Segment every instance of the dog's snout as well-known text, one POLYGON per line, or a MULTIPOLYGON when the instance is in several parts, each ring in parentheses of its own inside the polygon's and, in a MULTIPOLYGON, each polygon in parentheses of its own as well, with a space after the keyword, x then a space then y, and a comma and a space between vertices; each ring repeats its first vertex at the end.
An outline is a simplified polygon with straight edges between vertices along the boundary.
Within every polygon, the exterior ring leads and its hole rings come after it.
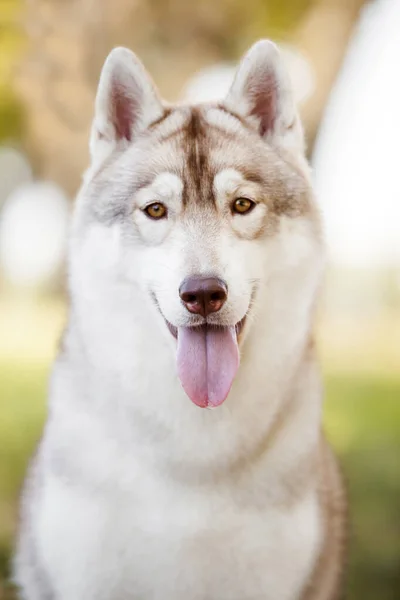
POLYGON ((227 286, 222 280, 215 278, 192 277, 184 280, 179 290, 180 297, 183 303, 189 312, 202 315, 204 318, 211 313, 217 312, 221 309, 227 298, 227 286))

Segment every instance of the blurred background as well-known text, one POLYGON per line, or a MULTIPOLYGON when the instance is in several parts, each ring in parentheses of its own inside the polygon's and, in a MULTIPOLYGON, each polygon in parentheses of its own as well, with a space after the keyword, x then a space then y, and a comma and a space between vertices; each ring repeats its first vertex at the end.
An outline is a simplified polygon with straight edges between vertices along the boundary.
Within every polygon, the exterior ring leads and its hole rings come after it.
POLYGON ((102 63, 113 45, 126 45, 139 53, 167 100, 221 98, 229 85, 235 64, 242 52, 259 37, 270 37, 281 44, 304 121, 317 194, 324 216, 330 261, 316 332, 326 386, 325 417, 326 431, 340 457, 348 483, 351 512, 350 565, 347 586, 349 600, 393 600, 400 597, 400 188, 397 177, 400 172, 400 0, 204 0, 197 2, 181 0, 0 0, 0 599, 15 597, 7 581, 16 517, 17 499, 28 459, 38 439, 45 414, 47 377, 65 319, 66 301, 64 285, 66 236, 73 199, 88 161, 87 141, 96 87, 102 63))

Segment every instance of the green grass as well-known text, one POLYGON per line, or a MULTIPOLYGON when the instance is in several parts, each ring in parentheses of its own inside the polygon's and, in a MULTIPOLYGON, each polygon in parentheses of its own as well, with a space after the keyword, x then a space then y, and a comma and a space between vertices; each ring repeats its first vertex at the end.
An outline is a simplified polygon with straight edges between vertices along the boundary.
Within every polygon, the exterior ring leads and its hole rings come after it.
POLYGON ((17 516, 17 506, 19 493, 26 469, 28 460, 34 449, 39 438, 45 413, 45 407, 48 367, 41 364, 36 366, 28 365, 17 365, 7 362, 0 362, 0 515, 0 598, 11 598, 6 585, 10 555, 17 516))
POLYGON ((36 366, 20 366, 1 364, 0 373, 1 404, 0 437, 2 442, 0 448, 0 476, 2 495, 11 498, 18 488, 25 470, 27 454, 31 452, 38 438, 45 414, 45 403, 47 383, 47 368, 42 365, 36 366))
MULTIPOLYGON (((348 582, 348 600, 396 600, 400 586, 400 521, 399 517, 400 483, 399 459, 400 453, 400 379, 364 375, 344 374, 328 372, 326 376, 326 392, 325 419, 327 434, 339 454, 348 484, 351 510, 351 546, 348 582)), ((47 364, 27 365, 3 362, 0 367, 0 598, 11 598, 11 591, 6 592, 5 582, 15 525, 17 500, 29 456, 32 452, 39 437, 44 417, 48 370, 47 364)))
POLYGON ((400 380, 381 379, 374 377, 331 374, 326 376, 327 399, 325 409, 326 430, 339 455, 347 482, 350 505, 350 565, 348 577, 348 600, 394 600, 399 597, 400 583, 400 471, 399 467, 400 445, 400 380))

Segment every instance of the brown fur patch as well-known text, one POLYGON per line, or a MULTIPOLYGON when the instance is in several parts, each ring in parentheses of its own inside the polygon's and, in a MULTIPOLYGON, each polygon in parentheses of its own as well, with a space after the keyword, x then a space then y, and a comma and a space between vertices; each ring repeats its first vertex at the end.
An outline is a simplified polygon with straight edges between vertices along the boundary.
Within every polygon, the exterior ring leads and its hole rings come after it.
POLYGON ((210 169, 209 156, 209 141, 204 120, 201 115, 200 110, 193 108, 188 122, 185 128, 182 132, 183 136, 183 150, 185 154, 184 191, 183 189, 183 204, 187 205, 192 201, 203 204, 214 204, 215 200, 213 192, 213 174, 210 169))
POLYGON ((156 120, 151 123, 148 127, 149 130, 151 130, 158 126, 170 116, 172 112, 172 109, 170 108, 165 108, 163 114, 156 120))
POLYGON ((220 103, 217 107, 217 108, 222 111, 239 121, 242 125, 244 127, 247 129, 251 129, 250 128, 248 124, 243 117, 231 110, 227 109, 225 105, 221 104, 220 103))

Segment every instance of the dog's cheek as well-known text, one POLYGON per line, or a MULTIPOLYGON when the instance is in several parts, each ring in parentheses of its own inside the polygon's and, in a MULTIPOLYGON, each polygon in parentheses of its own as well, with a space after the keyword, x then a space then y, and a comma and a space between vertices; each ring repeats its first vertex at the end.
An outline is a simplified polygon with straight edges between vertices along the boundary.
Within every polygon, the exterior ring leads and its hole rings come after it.
POLYGON ((85 230, 84 234, 77 239, 72 239, 71 244, 72 249, 71 258, 71 265, 72 269, 84 273, 88 273, 99 274, 105 276, 109 273, 116 273, 120 266, 123 253, 121 238, 121 230, 118 224, 111 226, 105 226, 101 224, 94 223, 85 230))
POLYGON ((279 230, 271 241, 271 248, 268 254, 268 263, 270 270, 289 271, 287 272, 314 269, 318 263, 324 264, 325 255, 320 236, 316 234, 315 227, 312 221, 306 218, 300 218, 293 219, 284 216, 280 218, 279 230))
POLYGON ((171 230, 171 224, 167 219, 153 220, 147 217, 143 214, 138 214, 135 219, 135 223, 137 231, 143 243, 149 246, 158 246, 164 242, 171 230))
POLYGON ((141 279, 147 289, 156 300, 164 316, 170 320, 175 320, 177 311, 181 308, 179 297, 179 288, 182 278, 182 273, 184 266, 182 258, 182 252, 172 244, 162 244, 156 247, 150 247, 144 250, 142 254, 141 269, 141 279))
POLYGON ((220 247, 220 269, 223 277, 226 281, 228 285, 229 293, 228 297, 230 301, 232 309, 241 318, 248 307, 254 288, 261 273, 262 258, 260 244, 253 240, 238 239, 236 236, 228 235, 221 240, 220 247))
POLYGON ((240 239, 247 240, 255 240, 264 236, 270 230, 270 224, 268 218, 268 214, 267 207, 263 203, 256 206, 249 214, 241 215, 234 215, 231 219, 231 226, 235 235, 240 239))

